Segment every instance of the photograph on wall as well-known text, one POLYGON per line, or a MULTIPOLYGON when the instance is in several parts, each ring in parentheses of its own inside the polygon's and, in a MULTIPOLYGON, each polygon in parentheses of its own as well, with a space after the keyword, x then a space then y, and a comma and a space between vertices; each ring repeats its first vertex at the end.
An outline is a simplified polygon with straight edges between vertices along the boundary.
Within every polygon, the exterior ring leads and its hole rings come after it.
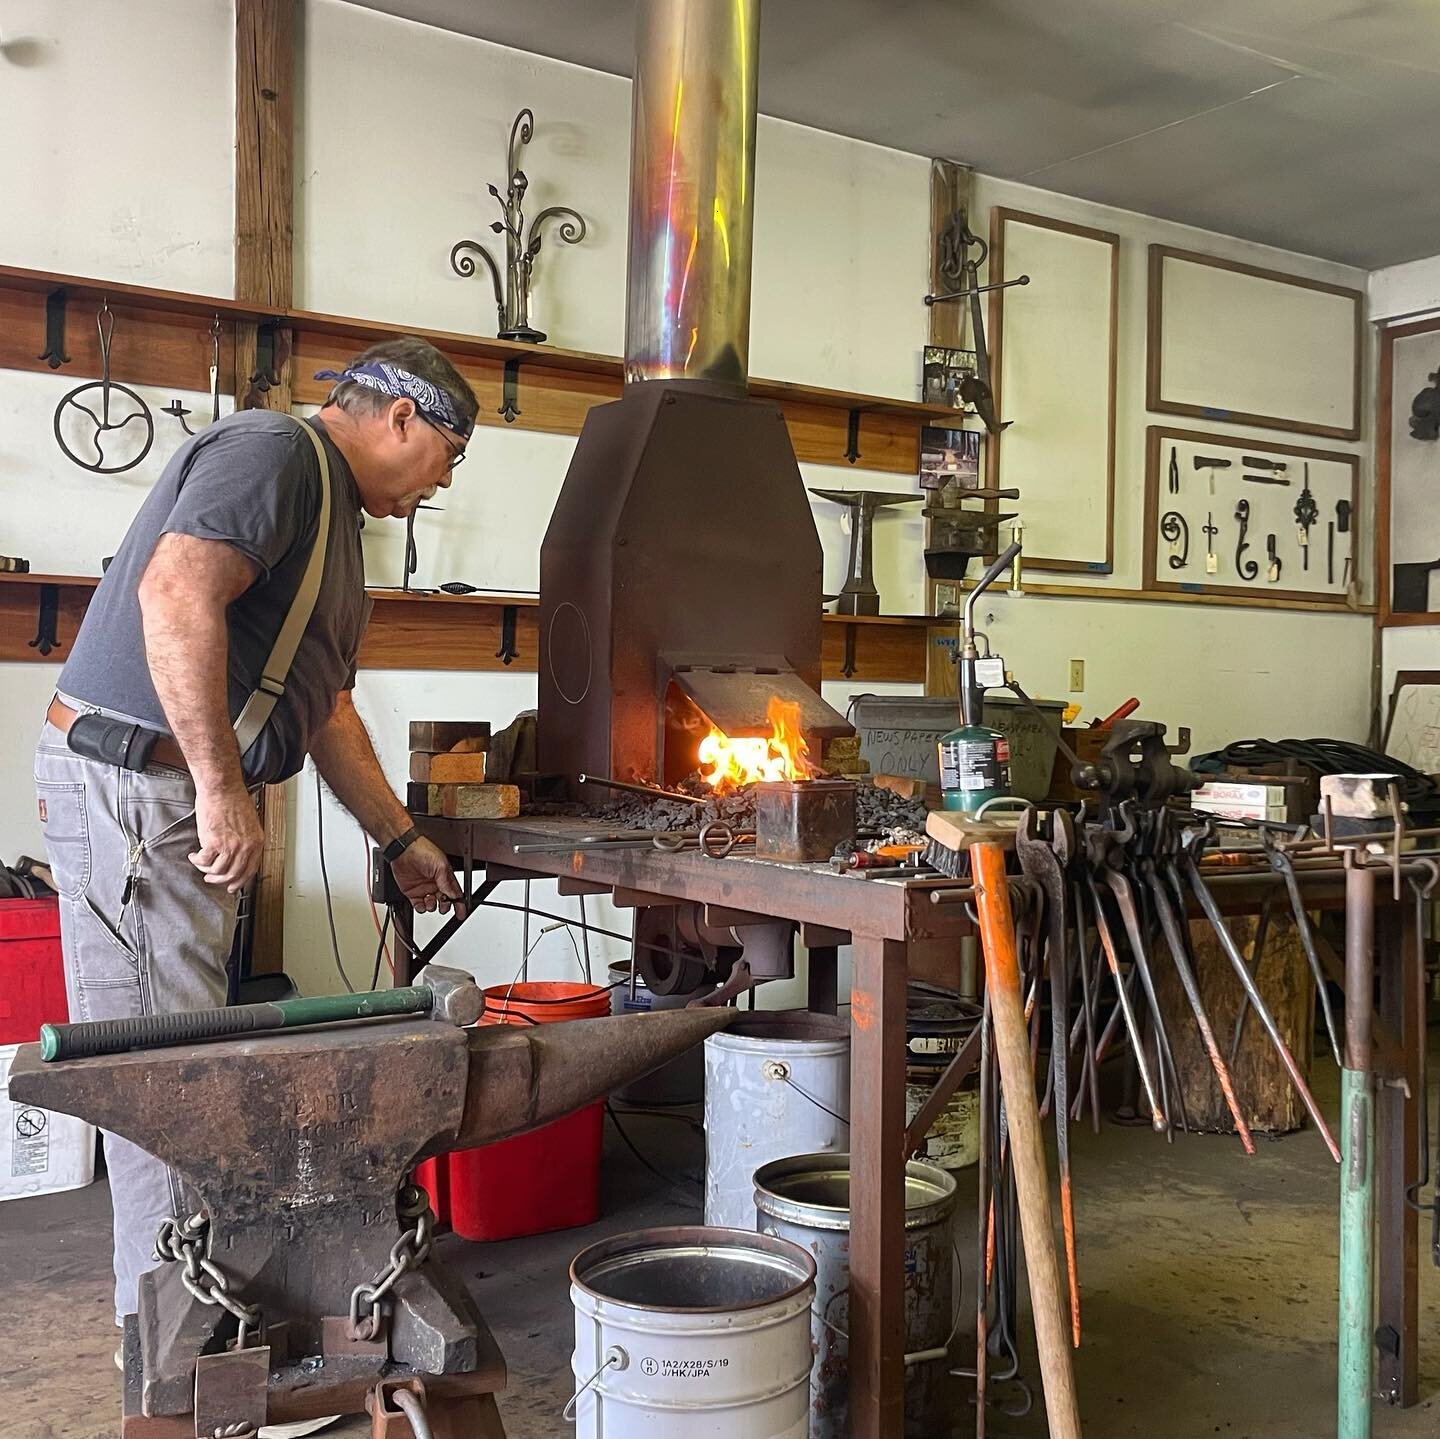
POLYGON ((958 390, 963 380, 975 376, 977 370, 976 353, 972 350, 938 346, 925 346, 923 353, 923 399, 926 404, 945 405, 957 409, 967 408, 958 390))
POLYGON ((1440 330, 1395 338, 1393 346, 1392 398, 1389 474, 1389 609, 1394 615, 1440 613, 1440 508, 1435 499, 1440 479, 1440 330))
POLYGON ((981 432, 955 428, 926 426, 922 429, 919 479, 921 489, 938 490, 953 482, 963 489, 974 489, 979 487, 981 432))

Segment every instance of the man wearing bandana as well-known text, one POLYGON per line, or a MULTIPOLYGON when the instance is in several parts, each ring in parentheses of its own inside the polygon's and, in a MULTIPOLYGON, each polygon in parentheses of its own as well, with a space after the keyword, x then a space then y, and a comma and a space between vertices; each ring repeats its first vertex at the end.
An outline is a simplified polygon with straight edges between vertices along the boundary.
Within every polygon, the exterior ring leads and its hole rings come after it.
MULTIPOLYGON (((308 754, 333 792, 383 850, 400 887, 420 910, 448 909, 461 893, 443 853, 415 832, 404 806, 387 783, 352 700, 356 656, 368 616, 360 538, 362 515, 403 518, 450 481, 472 431, 478 404, 468 384, 443 356, 425 341, 408 338, 373 347, 340 373, 319 415, 306 421, 263 409, 239 412, 202 430, 179 449, 139 511, 96 592, 61 675, 36 755, 36 783, 59 900, 71 1020, 98 1020, 223 1006, 239 893, 257 873, 264 840, 255 800, 258 787, 296 775, 308 754), (328 526, 317 592, 289 667, 276 666, 273 651, 315 549, 328 488, 328 526), (258 695, 265 719, 251 743, 242 716, 258 695)), ((137 1280, 152 1265, 159 1222, 185 1212, 177 1181, 165 1167, 118 1136, 104 1136, 114 1210, 117 1318, 135 1310, 137 1280)))

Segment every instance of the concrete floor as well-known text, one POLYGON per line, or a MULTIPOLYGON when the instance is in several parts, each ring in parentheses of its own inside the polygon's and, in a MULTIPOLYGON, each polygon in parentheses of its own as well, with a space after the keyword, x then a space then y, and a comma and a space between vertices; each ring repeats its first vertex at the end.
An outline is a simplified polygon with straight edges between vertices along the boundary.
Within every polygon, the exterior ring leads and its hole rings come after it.
MULTIPOLYGON (((1178 1136, 1170 1147, 1147 1131, 1107 1125, 1098 1139, 1086 1130, 1074 1138, 1085 1331, 1077 1373, 1088 1439, 1225 1435, 1227 1439, 1309 1439, 1333 1431, 1337 1173, 1317 1138, 1308 1132, 1265 1144, 1248 1160, 1234 1139, 1178 1136)), ((8 1371, 0 1427, 3 1439, 99 1439, 116 1434, 118 1405, 108 1266, 108 1193, 100 1181, 82 1192, 0 1204, 0 1326, 8 1371)), ((440 1251, 469 1281, 509 1359, 511 1387, 501 1401, 510 1439, 549 1439, 572 1432, 559 1414, 570 1391, 569 1356, 573 1331, 565 1268, 578 1249, 605 1233, 698 1218, 694 1186, 665 1191, 611 1134, 607 1136, 603 1221, 589 1229, 478 1247, 446 1237, 440 1251)), ((1421 1404, 1409 1411, 1377 1409, 1375 1433, 1383 1439, 1440 1434, 1440 1274, 1429 1265, 1427 1230, 1421 1234, 1421 1404)), ((643 1151, 669 1172, 697 1173, 703 1161, 697 1135, 676 1121, 634 1117, 626 1125, 643 1151)), ((1046 1432, 1038 1404, 1024 1419, 992 1413, 990 1435, 1026 1439, 1046 1432)), ((969 1309, 973 1217, 962 1211, 956 1237, 967 1266, 964 1303, 969 1309)), ((973 1433, 962 1384, 951 1421, 936 1432, 973 1433)), ((1335 1109, 1335 1071, 1321 1067, 1316 1080, 1327 1109, 1335 1109)), ((331 1432, 348 1436, 368 1432, 357 1422, 331 1432)))

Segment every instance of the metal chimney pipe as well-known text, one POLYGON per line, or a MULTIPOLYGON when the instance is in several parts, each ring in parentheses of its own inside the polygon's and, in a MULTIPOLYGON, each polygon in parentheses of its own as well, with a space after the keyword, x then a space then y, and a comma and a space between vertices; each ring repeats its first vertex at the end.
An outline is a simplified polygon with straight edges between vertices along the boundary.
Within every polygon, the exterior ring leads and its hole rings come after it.
POLYGON ((637 40, 632 99, 632 138, 625 358, 625 381, 695 380, 745 389, 748 373, 759 0, 637 0, 637 40))

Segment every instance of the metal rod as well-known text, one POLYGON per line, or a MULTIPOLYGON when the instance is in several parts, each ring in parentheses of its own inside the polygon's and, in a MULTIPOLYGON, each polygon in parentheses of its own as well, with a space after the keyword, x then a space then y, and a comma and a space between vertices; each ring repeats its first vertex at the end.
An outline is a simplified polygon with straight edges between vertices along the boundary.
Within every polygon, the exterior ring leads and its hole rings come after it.
POLYGON ((1201 1034, 1203 1043, 1246 1154, 1255 1154, 1254 1142, 1234 1092, 1229 1070, 1221 1054, 1207 1013, 1204 1007, 1197 980, 1185 950, 1184 936, 1170 907, 1168 895, 1152 864, 1148 867, 1146 876, 1155 902, 1156 911, 1179 978, 1201 1034))
POLYGON ((1374 1223, 1373 1089, 1369 1071, 1373 999, 1375 878, 1372 870, 1353 865, 1346 875, 1346 1002, 1344 1062, 1341 1073, 1343 1162, 1341 1166, 1337 1429, 1338 1439, 1369 1439, 1371 1428, 1373 1313, 1375 1276, 1374 1223))
POLYGON ((946 293, 930 293, 922 297, 922 302, 928 307, 938 303, 959 299, 1016 286, 1026 286, 1031 282, 1028 274, 1012 280, 969 287, 946 293))
POLYGON ((1116 946, 1103 910, 1100 892, 1092 877, 1088 878, 1088 884, 1095 910, 1097 932, 1116 987, 1120 1008, 1150 1109, 1153 1129, 1157 1132, 1166 1132, 1169 1126, 1158 1100, 1134 1012, 1121 975, 1116 946))
POLYGON ((1327 1148, 1338 1164, 1342 1156, 1309 1087, 1237 948, 1214 898, 1201 875, 1192 853, 1186 853, 1185 864, 1192 889, 1249 998, 1254 1011, 1269 1035, 1279 1057, 1327 1148))
POLYGON ((577 783, 583 785, 591 785, 699 806, 708 803, 706 799, 653 786, 618 780, 611 778, 582 773, 577 776, 577 783))

